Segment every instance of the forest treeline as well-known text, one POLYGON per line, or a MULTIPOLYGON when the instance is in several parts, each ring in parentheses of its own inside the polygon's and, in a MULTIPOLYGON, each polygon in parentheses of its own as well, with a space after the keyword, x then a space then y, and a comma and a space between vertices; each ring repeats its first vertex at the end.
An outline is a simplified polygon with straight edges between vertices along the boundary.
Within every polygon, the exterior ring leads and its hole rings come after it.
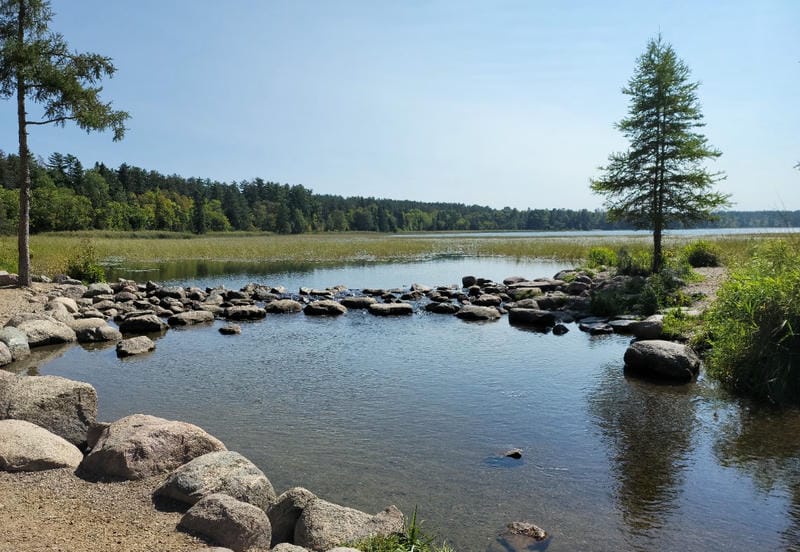
MULTIPOLYGON (((465 230, 567 230, 628 229, 625 223, 609 223, 603 210, 489 208, 485 206, 315 194, 310 188, 255 179, 229 183, 170 175, 125 164, 113 169, 100 162, 87 170, 74 155, 54 153, 45 159, 31 161, 31 232, 97 229, 129 231, 151 230, 199 233, 238 230, 276 232, 281 234, 327 231, 368 231, 387 232, 465 230)), ((0 233, 14 234, 18 223, 17 156, 0 151, 0 233)), ((800 227, 800 211, 727 211, 703 227, 800 227)))

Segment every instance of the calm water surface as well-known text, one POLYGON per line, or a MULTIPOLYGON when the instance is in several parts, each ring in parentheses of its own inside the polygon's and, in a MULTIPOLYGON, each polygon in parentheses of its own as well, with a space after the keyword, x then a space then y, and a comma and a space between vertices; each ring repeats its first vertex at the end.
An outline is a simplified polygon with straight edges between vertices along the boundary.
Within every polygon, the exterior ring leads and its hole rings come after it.
MULTIPOLYGON (((221 336, 216 329, 222 324, 166 332, 151 355, 119 361, 112 348, 88 350, 78 347, 54 351, 38 361, 39 372, 88 381, 98 389, 100 418, 109 421, 138 411, 197 423, 263 468, 279 492, 296 484, 307 487, 325 499, 373 512, 393 503, 409 514, 417 504, 427 529, 446 537, 461 551, 508 551, 513 544, 495 539, 507 521, 529 520, 547 529, 552 537, 538 550, 800 550, 800 415, 754 411, 722 395, 704 379, 691 386, 660 386, 624 377, 621 360, 629 339, 618 336, 589 337, 572 324, 564 337, 527 331, 510 326, 505 318, 493 323, 465 323, 454 317, 421 313, 390 320, 354 310, 337 319, 272 314, 262 321, 244 324, 241 336, 221 336), (522 461, 502 460, 499 455, 512 446, 524 449, 522 461)), ((508 275, 551 276, 562 266, 495 259, 453 259, 433 262, 320 268, 290 267, 286 271, 180 278, 180 282, 236 288, 253 280, 274 285, 323 287, 343 283, 353 288, 455 283, 467 273, 499 280, 508 275)))

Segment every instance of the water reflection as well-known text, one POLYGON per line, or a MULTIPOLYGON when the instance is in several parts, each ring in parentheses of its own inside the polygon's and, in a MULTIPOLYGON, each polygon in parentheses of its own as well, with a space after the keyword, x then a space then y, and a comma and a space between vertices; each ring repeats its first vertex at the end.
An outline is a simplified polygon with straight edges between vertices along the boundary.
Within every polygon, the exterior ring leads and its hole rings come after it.
POLYGON ((679 496, 689 458, 692 452, 692 434, 696 424, 692 386, 666 386, 629 378, 620 378, 618 372, 623 368, 617 364, 606 365, 598 385, 588 396, 589 410, 595 424, 599 427, 612 458, 611 471, 616 483, 614 493, 618 509, 631 537, 636 541, 630 544, 636 549, 649 549, 672 513, 679 507, 679 496), (643 544, 641 537, 648 539, 650 544, 643 544))
POLYGON ((191 259, 152 263, 111 267, 107 268, 107 278, 111 281, 121 278, 131 279, 139 281, 152 280, 156 281, 179 280, 190 278, 199 278, 216 277, 234 274, 260 276, 260 275, 287 272, 303 274, 310 272, 317 268, 337 265, 333 264, 286 262, 251 262, 206 260, 191 259))
POLYGON ((800 411, 785 412, 742 408, 724 420, 717 440, 714 445, 714 452, 722 465, 736 467, 749 475, 757 487, 765 494, 785 493, 789 502, 788 509, 789 526, 781 534, 787 550, 800 550, 800 411))

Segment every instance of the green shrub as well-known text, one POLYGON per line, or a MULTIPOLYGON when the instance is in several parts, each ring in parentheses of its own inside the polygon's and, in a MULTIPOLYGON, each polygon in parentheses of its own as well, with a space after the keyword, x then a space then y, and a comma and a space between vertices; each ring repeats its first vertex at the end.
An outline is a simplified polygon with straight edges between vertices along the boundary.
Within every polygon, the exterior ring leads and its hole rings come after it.
POLYGON ((652 261, 652 253, 648 251, 636 251, 630 252, 625 249, 621 249, 616 253, 617 259, 616 265, 618 274, 633 276, 646 276, 651 273, 652 261))
POLYGON ((730 390, 760 400, 778 404, 800 404, 800 254, 785 241, 778 240, 762 245, 749 263, 733 274, 718 292, 717 300, 708 314, 708 331, 712 348, 708 358, 708 372, 730 390))
POLYGON ((683 251, 683 255, 691 267, 715 267, 720 265, 720 251, 719 247, 712 243, 704 240, 698 240, 686 246, 683 251))
POLYGON ((73 278, 81 280, 88 283, 101 282, 105 281, 105 270, 99 263, 97 259, 97 254, 94 246, 90 240, 84 239, 68 258, 66 270, 68 275, 73 278))
POLYGON ((615 251, 608 247, 593 247, 589 249, 587 256, 587 265, 592 268, 612 266, 616 266, 617 262, 617 255, 615 251))
POLYGON ((453 548, 446 544, 436 544, 433 538, 422 533, 421 528, 422 522, 417 520, 417 510, 415 507, 411 520, 407 523, 402 533, 396 533, 386 536, 378 536, 366 538, 347 545, 364 552, 453 552, 453 548))

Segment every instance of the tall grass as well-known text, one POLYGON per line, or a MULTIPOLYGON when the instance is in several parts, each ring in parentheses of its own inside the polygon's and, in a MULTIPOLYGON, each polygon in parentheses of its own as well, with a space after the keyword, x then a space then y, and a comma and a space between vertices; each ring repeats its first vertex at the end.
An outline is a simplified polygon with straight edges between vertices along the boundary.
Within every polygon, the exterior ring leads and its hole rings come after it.
POLYGON ((763 243, 755 252, 751 260, 734 272, 718 293, 717 300, 708 315, 708 329, 711 348, 708 359, 708 373, 734 392, 777 404, 800 404, 800 247, 797 241, 776 240, 763 243))
MULTIPOLYGON (((365 260, 412 260, 448 255, 473 256, 501 256, 522 259, 548 259, 585 262, 592 248, 607 247, 614 251, 625 249, 634 256, 651 248, 649 238, 640 236, 620 237, 470 237, 457 236, 435 237, 394 236, 370 233, 340 233, 285 235, 242 233, 213 234, 200 236, 158 232, 117 233, 97 231, 87 232, 38 234, 31 237, 32 266, 34 273, 53 274, 66 271, 72 252, 87 240, 91 243, 100 262, 131 263, 189 260, 325 262, 341 262, 365 260)), ((748 257, 753 245, 763 238, 758 236, 738 236, 734 238, 714 238, 723 262, 739 263, 748 257)), ((0 269, 16 270, 16 237, 3 235, 0 239, 0 269)), ((666 243, 668 247, 681 248, 687 239, 669 238, 666 243)))

